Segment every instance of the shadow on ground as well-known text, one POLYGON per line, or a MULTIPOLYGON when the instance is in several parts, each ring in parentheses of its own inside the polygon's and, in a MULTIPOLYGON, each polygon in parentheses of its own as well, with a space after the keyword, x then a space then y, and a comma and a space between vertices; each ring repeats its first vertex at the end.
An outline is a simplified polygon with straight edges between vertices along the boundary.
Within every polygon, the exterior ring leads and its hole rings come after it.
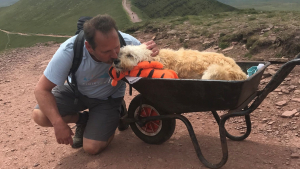
MULTIPOLYGON (((56 166, 56 168, 105 168, 118 169, 137 168, 180 168, 205 168, 203 164, 198 160, 190 138, 188 134, 175 138, 173 134, 170 140, 160 145, 150 145, 145 143, 135 136, 133 132, 130 129, 119 134, 117 134, 112 144, 101 154, 94 156, 87 155, 82 149, 68 156, 61 159, 61 163, 56 166)), ((295 147, 286 147, 266 144, 262 142, 254 142, 246 140, 239 142, 228 140, 229 158, 226 164, 221 168, 228 169, 267 168, 289 168, 300 167, 296 160, 290 159, 290 149, 295 147)), ((212 162, 217 162, 221 157, 221 150, 219 138, 205 135, 197 134, 198 139, 204 155, 212 162)))

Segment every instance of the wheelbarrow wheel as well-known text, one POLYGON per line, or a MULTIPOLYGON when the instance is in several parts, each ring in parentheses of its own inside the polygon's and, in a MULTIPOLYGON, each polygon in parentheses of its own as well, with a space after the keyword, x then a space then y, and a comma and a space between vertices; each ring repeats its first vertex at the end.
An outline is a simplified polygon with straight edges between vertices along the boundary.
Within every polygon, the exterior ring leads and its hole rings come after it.
MULTIPOLYGON (((136 123, 131 123, 130 126, 133 131, 136 135, 138 137, 145 142, 149 144, 160 144, 166 141, 173 135, 175 128, 176 124, 176 120, 174 119, 162 119, 164 120, 159 120, 151 121, 144 123, 143 124, 138 122, 136 123)), ((128 113, 128 117, 137 119, 141 117, 159 116, 160 115, 166 114, 165 112, 161 111, 158 109, 153 107, 150 102, 145 99, 142 95, 137 95, 131 102, 129 106, 128 113)))

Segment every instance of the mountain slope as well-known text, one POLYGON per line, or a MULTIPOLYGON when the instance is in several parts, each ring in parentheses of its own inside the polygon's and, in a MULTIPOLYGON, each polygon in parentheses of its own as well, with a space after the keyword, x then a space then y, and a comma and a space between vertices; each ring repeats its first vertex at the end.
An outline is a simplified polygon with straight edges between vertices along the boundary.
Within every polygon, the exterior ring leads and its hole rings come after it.
POLYGON ((237 8, 253 8, 261 10, 274 10, 293 11, 300 11, 300 1, 298 0, 217 0, 220 2, 233 6, 237 8))
POLYGON ((11 5, 17 2, 18 1, 20 0, 0 0, 0 7, 3 7, 11 5))
POLYGON ((156 18, 168 16, 176 16, 195 15, 209 13, 215 13, 235 10, 235 8, 221 3, 216 1, 217 0, 132 0, 132 4, 144 13, 151 18, 156 18))
POLYGON ((71 35, 75 33, 77 20, 81 16, 94 16, 98 14, 109 14, 116 20, 118 27, 122 29, 126 25, 130 24, 130 21, 122 6, 122 0, 103 0, 99 1, 95 0, 30 0, 23 0, 13 5, 8 7, 0 8, 0 29, 17 32, 30 33, 58 34, 66 34, 71 35))

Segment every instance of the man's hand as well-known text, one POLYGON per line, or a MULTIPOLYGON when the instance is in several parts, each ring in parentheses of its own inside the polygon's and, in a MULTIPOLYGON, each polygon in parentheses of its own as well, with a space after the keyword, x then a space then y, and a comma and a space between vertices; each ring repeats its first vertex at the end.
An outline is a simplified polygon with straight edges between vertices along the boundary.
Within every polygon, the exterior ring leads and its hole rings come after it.
POLYGON ((74 134, 70 128, 66 123, 62 121, 63 122, 56 123, 58 124, 53 125, 55 133, 56 138, 58 143, 60 144, 64 144, 69 145, 67 144, 73 145, 72 135, 74 135, 74 134))
POLYGON ((159 53, 159 49, 156 43, 152 40, 144 43, 142 44, 144 44, 148 47, 146 48, 152 51, 152 52, 151 56, 154 57, 158 55, 159 53))

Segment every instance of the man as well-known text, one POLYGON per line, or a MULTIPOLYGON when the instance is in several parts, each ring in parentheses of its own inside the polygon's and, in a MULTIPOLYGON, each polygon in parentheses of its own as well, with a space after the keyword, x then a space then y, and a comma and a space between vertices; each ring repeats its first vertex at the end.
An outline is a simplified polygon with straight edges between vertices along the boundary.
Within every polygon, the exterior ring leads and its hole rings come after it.
MULTIPOLYGON (((56 139, 59 144, 70 144, 74 148, 83 146, 84 151, 90 154, 97 154, 107 147, 112 140, 119 121, 122 101, 124 96, 126 85, 124 82, 119 83, 115 88, 110 85, 111 80, 108 74, 109 67, 118 56, 120 49, 120 43, 115 22, 109 15, 99 15, 84 23, 84 29, 85 43, 82 61, 75 75, 80 94, 78 103, 74 104, 75 95, 72 89, 65 82, 71 67, 74 55, 73 46, 76 36, 72 37, 62 44, 52 58, 36 86, 34 93, 38 104, 33 111, 32 117, 37 124, 47 127, 54 127, 56 139), (72 139, 73 132, 66 123, 76 123, 77 127, 74 139, 72 139), (78 113, 89 108, 89 112, 78 113)), ((127 45, 141 45, 139 41, 130 35, 120 32, 127 45)), ((156 56, 159 51, 154 41, 150 41, 145 43, 149 49, 153 51, 152 55, 156 56)))

